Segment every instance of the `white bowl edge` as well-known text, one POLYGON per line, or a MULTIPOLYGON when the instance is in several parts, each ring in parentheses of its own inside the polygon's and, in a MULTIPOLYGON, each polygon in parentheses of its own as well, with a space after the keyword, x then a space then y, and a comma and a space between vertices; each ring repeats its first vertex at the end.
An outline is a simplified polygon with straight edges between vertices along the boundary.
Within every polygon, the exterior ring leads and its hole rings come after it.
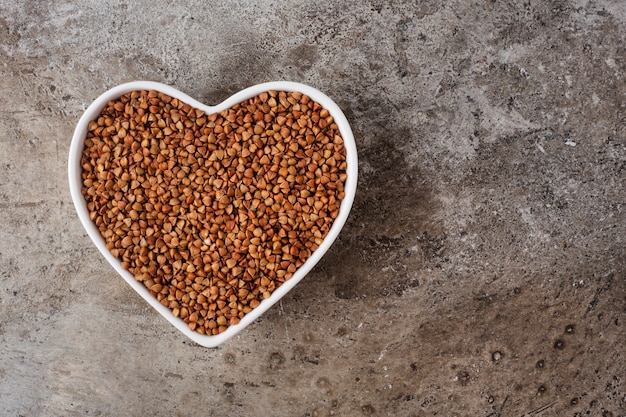
POLYGON ((353 203, 356 191, 358 170, 357 150, 352 131, 345 116, 339 107, 325 94, 314 88, 300 83, 280 81, 258 84, 242 90, 216 106, 209 106, 199 102, 191 97, 168 85, 150 81, 135 81, 119 85, 103 93, 86 109, 76 126, 70 147, 68 162, 68 171, 70 191, 78 216, 89 236, 105 258, 133 289, 175 327, 193 341, 205 347, 216 347, 237 334, 259 317, 277 302, 304 278, 328 250, 339 234, 347 219, 353 203), (268 90, 301 92, 320 104, 330 112, 338 126, 346 148, 347 176, 345 186, 345 197, 341 202, 339 214, 321 245, 301 267, 294 273, 293 277, 284 283, 257 307, 243 317, 239 324, 230 326, 223 333, 209 336, 190 330, 187 324, 181 319, 174 317, 170 309, 162 305, 147 289, 144 285, 136 280, 130 272, 122 268, 120 261, 112 255, 106 247, 105 243, 96 226, 89 218, 86 202, 81 192, 82 186, 82 168, 80 163, 85 139, 87 134, 88 123, 96 118, 108 101, 116 99, 129 92, 139 90, 156 90, 184 102, 209 114, 221 111, 268 90))

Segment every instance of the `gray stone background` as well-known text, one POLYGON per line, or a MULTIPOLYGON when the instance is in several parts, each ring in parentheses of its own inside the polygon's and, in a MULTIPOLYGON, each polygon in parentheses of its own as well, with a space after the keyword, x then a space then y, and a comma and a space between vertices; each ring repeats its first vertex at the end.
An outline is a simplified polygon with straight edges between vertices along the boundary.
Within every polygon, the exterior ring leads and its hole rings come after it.
POLYGON ((481 1, 221 1, 0 1, 0 348, 0 414, 8 416, 559 416, 626 416, 626 188, 626 4, 623 0, 481 1), (101 93, 117 84, 140 79, 163 81, 211 105, 241 89, 268 80, 292 80, 312 85, 336 100, 352 124, 360 156, 359 186, 354 207, 342 235, 310 275, 257 322, 219 348, 207 349, 190 342, 149 307, 109 266, 91 243, 76 216, 68 191, 67 156, 73 129, 83 110, 101 93))

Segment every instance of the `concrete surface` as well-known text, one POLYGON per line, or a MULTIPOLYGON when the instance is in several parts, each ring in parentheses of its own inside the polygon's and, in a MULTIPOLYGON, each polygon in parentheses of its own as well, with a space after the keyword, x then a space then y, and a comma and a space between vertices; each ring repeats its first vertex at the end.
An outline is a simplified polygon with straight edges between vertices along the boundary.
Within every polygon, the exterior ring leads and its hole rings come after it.
POLYGON ((49 2, 0 0, 0 277, 0 415, 23 416, 625 416, 626 411, 626 3, 621 0, 483 1, 269 1, 231 2, 99 1, 49 2), (341 106, 352 124, 361 158, 359 187, 354 209, 342 235, 314 271, 263 318, 220 348, 206 349, 189 342, 136 295, 101 257, 82 229, 71 203, 66 176, 66 161, 71 135, 82 110, 104 90, 135 78, 165 82, 207 103, 217 103, 243 87, 270 80, 294 80, 320 88, 341 106))

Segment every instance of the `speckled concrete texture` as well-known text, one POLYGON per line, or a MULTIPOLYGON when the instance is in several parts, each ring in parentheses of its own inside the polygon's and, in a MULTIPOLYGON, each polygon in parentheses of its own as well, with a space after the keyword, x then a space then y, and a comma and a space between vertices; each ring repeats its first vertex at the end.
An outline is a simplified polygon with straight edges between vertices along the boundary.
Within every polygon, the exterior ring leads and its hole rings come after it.
POLYGON ((241 1, 233 2, 97 1, 0 1, 0 314, 0 415, 7 416, 599 416, 626 416, 626 3, 621 0, 481 1, 241 1), (216 104, 242 88, 265 81, 288 80, 314 85, 336 101, 351 122, 360 155, 359 186, 353 211, 339 239, 311 274, 257 322, 219 348, 207 349, 190 342, 147 305, 113 270, 90 242, 75 213, 68 190, 67 159, 72 131, 83 110, 101 93, 117 84, 140 79, 165 82, 208 104, 216 104))

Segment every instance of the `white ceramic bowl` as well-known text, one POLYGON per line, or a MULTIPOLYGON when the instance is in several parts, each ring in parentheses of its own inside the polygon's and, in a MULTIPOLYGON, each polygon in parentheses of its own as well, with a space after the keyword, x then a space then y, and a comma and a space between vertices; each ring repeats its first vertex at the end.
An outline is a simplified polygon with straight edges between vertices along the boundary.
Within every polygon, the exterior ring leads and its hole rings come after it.
POLYGON ((168 85, 146 81, 136 81, 117 86, 105 92, 88 107, 80 119, 75 130, 70 148, 68 168, 71 195, 79 217, 89 236, 106 259, 134 290, 141 296, 167 320, 188 337, 202 346, 215 347, 237 334, 288 293, 294 286, 299 283, 321 258, 335 240, 346 221, 354 199, 357 183, 357 152, 352 132, 348 122, 341 110, 331 99, 321 92, 309 86, 292 82, 271 82, 252 86, 232 96, 217 106, 207 106, 168 85), (334 221, 330 230, 323 242, 307 261, 295 272, 292 278, 284 283, 272 293, 271 297, 261 302, 259 306, 244 316, 239 324, 230 326, 222 333, 212 336, 203 335, 191 330, 182 319, 174 317, 171 311, 150 294, 146 287, 135 279, 107 249, 103 238, 89 217, 85 199, 81 193, 82 184, 81 173, 81 158, 89 122, 97 117, 108 101, 116 99, 129 92, 138 90, 156 90, 182 101, 209 114, 221 111, 268 90, 287 91, 297 91, 307 95, 327 109, 338 126, 344 141, 347 155, 347 177, 345 187, 345 197, 341 203, 339 215, 334 221))

